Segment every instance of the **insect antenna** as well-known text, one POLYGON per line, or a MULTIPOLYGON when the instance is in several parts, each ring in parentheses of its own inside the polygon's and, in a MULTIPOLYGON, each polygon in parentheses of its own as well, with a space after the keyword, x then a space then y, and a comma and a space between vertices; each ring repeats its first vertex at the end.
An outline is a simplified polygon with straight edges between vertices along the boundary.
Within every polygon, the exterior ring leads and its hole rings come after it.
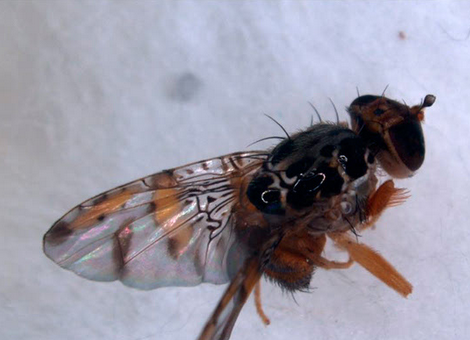
POLYGON ((360 95, 359 90, 357 85, 356 88, 357 96, 360 97, 360 95))
POLYGON ((274 139, 279 139, 284 140, 285 138, 286 137, 274 136, 270 136, 272 137, 268 137, 262 138, 254 142, 249 144, 249 145, 246 146, 249 147, 257 143, 265 140, 274 139))
POLYGON ((437 98, 433 95, 426 95, 420 106, 420 110, 421 109, 432 106, 434 103, 436 99, 437 98))
POLYGON ((289 140, 291 140, 290 136, 282 125, 272 117, 266 114, 264 115, 266 116, 278 125, 284 132, 289 140))
POLYGON ((339 119, 339 115, 336 107, 331 98, 328 98, 330 101, 334 109, 336 117, 337 123, 338 124, 340 123, 339 119))
MULTIPOLYGON (((316 114, 320 122, 322 122, 322 119, 318 111, 315 107, 311 102, 308 102, 311 107, 312 107, 316 114)), ((313 117, 312 115, 311 126, 313 125, 313 117)))

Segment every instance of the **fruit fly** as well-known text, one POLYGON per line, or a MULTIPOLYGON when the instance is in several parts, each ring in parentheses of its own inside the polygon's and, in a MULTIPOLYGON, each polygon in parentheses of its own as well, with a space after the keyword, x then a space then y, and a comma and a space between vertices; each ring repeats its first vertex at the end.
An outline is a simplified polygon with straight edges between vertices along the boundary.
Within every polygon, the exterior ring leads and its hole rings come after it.
POLYGON ((292 293, 308 289, 315 268, 336 269, 349 268, 355 261, 405 298, 412 290, 412 286, 398 271, 373 249, 357 241, 352 235, 371 227, 386 208, 400 204, 408 197, 404 189, 396 188, 392 179, 385 180, 379 186, 378 169, 382 168, 392 178, 410 177, 422 164, 426 153, 421 123, 424 118, 424 109, 434 104, 435 96, 427 95, 421 104, 411 107, 383 96, 365 95, 355 99, 348 108, 352 124, 320 122, 285 138, 271 150, 234 153, 160 172, 129 183, 96 196, 75 207, 56 222, 44 236, 44 253, 60 266, 88 279, 99 281, 119 281, 130 287, 146 290, 167 286, 193 286, 205 282, 216 284, 231 282, 200 334, 198 340, 215 340, 228 339, 240 311, 253 289, 257 310, 265 323, 269 322, 261 307, 259 284, 262 275, 292 293), (348 261, 338 262, 327 259, 322 254, 327 238, 350 256, 348 261))

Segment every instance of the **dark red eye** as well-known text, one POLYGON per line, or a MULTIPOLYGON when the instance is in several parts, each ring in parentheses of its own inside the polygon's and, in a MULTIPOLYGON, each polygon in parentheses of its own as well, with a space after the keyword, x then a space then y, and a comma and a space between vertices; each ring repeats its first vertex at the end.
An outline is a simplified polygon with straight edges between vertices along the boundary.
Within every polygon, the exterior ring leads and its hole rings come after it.
POLYGON ((399 157, 409 170, 414 171, 420 168, 424 160, 425 152, 425 145, 423 133, 421 125, 418 120, 407 120, 390 128, 389 133, 391 141, 399 157))

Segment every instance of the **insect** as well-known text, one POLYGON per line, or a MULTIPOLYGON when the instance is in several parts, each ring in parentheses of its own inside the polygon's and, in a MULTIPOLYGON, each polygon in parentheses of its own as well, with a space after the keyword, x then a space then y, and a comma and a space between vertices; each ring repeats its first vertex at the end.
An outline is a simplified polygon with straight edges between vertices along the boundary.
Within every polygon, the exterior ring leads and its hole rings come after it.
POLYGON ((269 151, 250 151, 231 154, 160 172, 113 189, 88 200, 74 208, 57 221, 44 236, 44 253, 60 266, 85 278, 98 281, 120 281, 127 286, 147 290, 167 286, 191 286, 206 282, 217 284, 231 282, 198 338, 202 340, 228 339, 240 311, 254 288, 257 309, 264 322, 269 323, 261 307, 258 282, 263 275, 288 291, 302 291, 308 289, 315 268, 336 269, 349 268, 355 261, 400 294, 407 297, 413 287, 398 271, 373 249, 357 241, 353 236, 373 225, 385 209, 403 203, 408 196, 406 191, 395 187, 392 178, 379 185, 378 167, 394 178, 410 177, 422 164, 426 153, 421 123, 424 118, 424 109, 434 104, 435 96, 427 95, 421 104, 411 107, 383 96, 363 95, 355 99, 347 109, 351 118, 351 129, 344 123, 318 123, 287 137, 269 151), (330 261, 321 255, 328 237, 336 246, 350 254, 347 262, 330 261))

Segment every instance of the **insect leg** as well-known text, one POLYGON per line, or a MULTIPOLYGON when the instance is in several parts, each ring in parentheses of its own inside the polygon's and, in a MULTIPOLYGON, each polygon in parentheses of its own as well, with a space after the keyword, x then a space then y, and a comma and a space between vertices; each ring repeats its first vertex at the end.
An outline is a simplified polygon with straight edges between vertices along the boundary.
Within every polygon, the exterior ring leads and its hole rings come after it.
POLYGON ((325 258, 321 256, 311 256, 313 257, 309 257, 309 260, 313 262, 313 264, 321 268, 329 270, 330 269, 346 269, 350 268, 354 261, 351 257, 345 262, 332 261, 325 258))
POLYGON ((408 296, 412 291, 412 286, 389 262, 373 249, 363 244, 357 242, 345 233, 341 233, 331 233, 327 235, 335 242, 335 245, 339 248, 345 250, 349 253, 351 259, 359 264, 384 283, 404 297, 408 296))
POLYGON ((381 185, 369 198, 367 204, 366 210, 366 214, 367 218, 365 223, 358 226, 359 231, 366 229, 374 225, 385 209, 389 207, 393 207, 404 203, 406 199, 410 197, 408 191, 402 188, 395 188, 393 180, 388 180, 381 185))
POLYGON ((259 280, 262 274, 259 265, 259 259, 255 257, 247 260, 244 265, 237 274, 228 287, 218 305, 207 322, 202 332, 197 340, 228 340, 236 320, 242 308, 254 287, 259 280))
POLYGON ((267 326, 270 324, 270 320, 266 315, 262 307, 261 296, 261 278, 256 284, 254 290, 254 296, 255 304, 257 312, 263 323, 267 326))

